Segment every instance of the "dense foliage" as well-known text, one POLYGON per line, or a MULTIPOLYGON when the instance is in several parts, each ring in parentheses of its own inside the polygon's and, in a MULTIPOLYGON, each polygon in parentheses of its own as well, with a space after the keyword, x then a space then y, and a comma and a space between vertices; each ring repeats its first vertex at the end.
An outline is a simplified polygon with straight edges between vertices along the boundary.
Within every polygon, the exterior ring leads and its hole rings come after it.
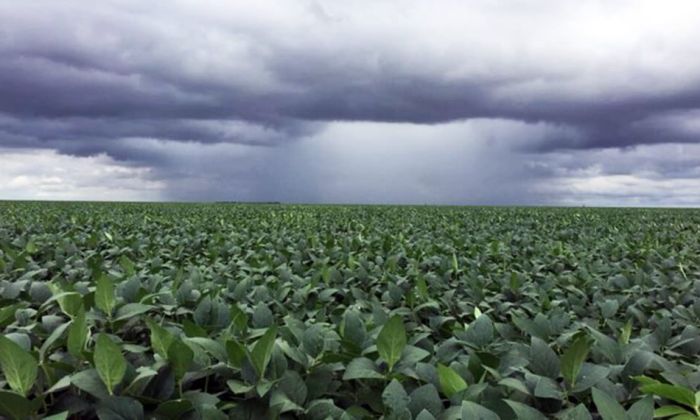
POLYGON ((174 418, 445 419, 648 419, 656 416, 681 419, 696 418, 700 403, 700 210, 231 205, 48 203, 0 203, 0 413, 11 419, 43 416, 111 419, 174 418))

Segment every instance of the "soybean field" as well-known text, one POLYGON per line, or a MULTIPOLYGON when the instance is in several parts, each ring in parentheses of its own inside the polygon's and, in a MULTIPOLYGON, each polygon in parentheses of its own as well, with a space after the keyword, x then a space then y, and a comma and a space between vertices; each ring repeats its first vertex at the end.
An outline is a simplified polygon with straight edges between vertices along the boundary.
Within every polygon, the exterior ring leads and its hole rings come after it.
POLYGON ((372 206, 35 202, 0 202, 0 414, 9 419, 49 418, 54 419, 485 419, 639 420, 655 418, 692 419, 700 415, 700 209, 535 208, 404 206, 372 206))

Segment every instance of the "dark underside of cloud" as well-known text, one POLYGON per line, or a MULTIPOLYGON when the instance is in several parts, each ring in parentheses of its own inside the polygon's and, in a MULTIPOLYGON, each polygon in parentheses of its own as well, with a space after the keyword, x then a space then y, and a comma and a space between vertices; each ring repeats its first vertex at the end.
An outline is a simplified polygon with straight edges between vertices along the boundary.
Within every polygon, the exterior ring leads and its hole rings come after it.
MULTIPOLYGON (((107 155, 123 163, 154 168, 156 178, 187 179, 197 186, 169 192, 172 198, 218 199, 246 189, 245 198, 294 198, 324 201, 328 197, 276 180, 309 170, 309 160, 323 158, 317 141, 332 132, 349 138, 328 141, 356 143, 358 166, 387 136, 408 135, 405 129, 377 130, 375 124, 434 128, 421 135, 426 142, 444 126, 473 124, 467 132, 442 133, 465 142, 499 143, 488 156, 493 159, 527 159, 528 169, 511 176, 542 178, 541 156, 550 158, 546 177, 577 170, 563 155, 593 156, 600 152, 687 143, 692 151, 700 138, 700 46, 694 41, 700 31, 681 17, 699 7, 679 1, 688 10, 658 16, 657 22, 635 12, 634 5, 603 6, 582 15, 576 3, 566 1, 549 9, 521 9, 475 2, 469 8, 458 2, 446 2, 443 9, 424 10, 410 2, 399 1, 378 5, 361 2, 354 7, 311 1, 244 6, 212 1, 198 6, 182 3, 99 2, 4 2, 0 8, 0 149, 48 149, 75 156, 107 155), (607 35, 590 39, 591 28, 605 24, 612 14, 628 33, 623 37, 611 26, 607 35), (245 159, 246 170, 235 169, 211 155, 212 149, 232 160, 245 159), (660 30, 670 19, 678 28, 675 36, 660 30), (316 153, 293 145, 300 142, 315 146, 316 153), (296 153, 300 163, 280 163, 296 153), (357 141, 355 131, 373 141, 357 141), (268 150, 238 152, 238 147, 268 150), (235 187, 220 187, 228 181, 235 187)), ((660 159, 644 164, 661 177, 694 178, 697 161, 660 159)), ((448 177, 438 177, 432 187, 443 191, 435 201, 477 195, 472 188, 451 196, 448 177)), ((505 200, 483 196, 485 201, 534 202, 511 190, 505 200)), ((602 156, 590 166, 602 167, 605 175, 615 175, 615 167, 602 156)), ((395 175, 410 167, 415 155, 396 158, 404 163, 395 175)), ((403 146, 398 141, 383 152, 389 158, 403 146)), ((449 146, 464 153, 474 153, 449 140, 449 146)), ((357 180, 359 190, 378 179, 357 180)), ((410 190, 394 201, 412 201, 410 190)), ((433 162, 439 168, 450 153, 433 162)), ((490 182, 509 182, 508 177, 490 182)))

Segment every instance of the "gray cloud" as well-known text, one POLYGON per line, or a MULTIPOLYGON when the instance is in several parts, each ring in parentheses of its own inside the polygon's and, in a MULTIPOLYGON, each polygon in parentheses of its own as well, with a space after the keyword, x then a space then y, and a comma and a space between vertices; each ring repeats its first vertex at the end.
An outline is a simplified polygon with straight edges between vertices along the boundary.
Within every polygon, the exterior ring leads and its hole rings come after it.
POLYGON ((7 199, 91 200, 161 200, 165 198, 166 182, 154 176, 152 169, 131 165, 123 165, 104 154, 87 157, 76 157, 60 154, 54 151, 45 149, 0 149, 0 197, 7 199))
MULTIPOLYGON (((685 7, 651 18, 634 10, 654 7, 625 1, 615 5, 598 4, 587 14, 568 1, 542 8, 532 2, 521 9, 479 1, 467 7, 457 2, 447 2, 443 8, 427 7, 411 2, 397 1, 379 5, 366 3, 350 8, 336 2, 263 2, 257 6, 206 1, 198 7, 186 2, 166 3, 107 2, 89 8, 80 2, 39 2, 5 3, 0 9, 5 25, 1 36, 0 109, 6 113, 24 116, 137 119, 131 130, 143 135, 157 134, 156 122, 162 124, 162 138, 180 139, 167 128, 172 119, 232 119, 279 126, 307 121, 347 120, 437 123, 470 118, 499 118, 567 124, 584 131, 587 145, 595 146, 691 140, 660 125, 650 136, 648 130, 635 130, 635 124, 662 112, 700 108, 700 59, 700 49, 692 36, 700 33, 681 17, 699 7, 692 2, 678 2, 685 7), (605 27, 615 18, 631 20, 618 28, 605 27), (661 32, 661 24, 672 18, 676 30, 661 32), (150 118, 150 127, 145 129, 141 119, 150 118), (630 32, 621 36, 612 30, 630 32), (591 37, 592 30, 603 32, 591 37)), ((204 132, 201 141, 210 140, 204 132)))
MULTIPOLYGON (((179 199, 206 199, 230 196, 298 201, 400 201, 521 203, 556 202, 575 193, 573 178, 628 175, 652 182, 652 178, 612 156, 623 150, 666 150, 669 144, 696 145, 700 139, 700 52, 697 2, 676 0, 663 4, 649 0, 541 3, 533 0, 424 3, 404 0, 386 2, 290 1, 227 2, 223 1, 106 1, 90 5, 78 0, 61 1, 0 2, 0 147, 24 149, 48 149, 83 158, 105 154, 130 168, 148 167, 169 188, 164 194, 179 199), (542 190, 540 179, 558 180, 557 188, 542 190)), ((659 180, 697 177, 697 161, 643 154, 659 180)))

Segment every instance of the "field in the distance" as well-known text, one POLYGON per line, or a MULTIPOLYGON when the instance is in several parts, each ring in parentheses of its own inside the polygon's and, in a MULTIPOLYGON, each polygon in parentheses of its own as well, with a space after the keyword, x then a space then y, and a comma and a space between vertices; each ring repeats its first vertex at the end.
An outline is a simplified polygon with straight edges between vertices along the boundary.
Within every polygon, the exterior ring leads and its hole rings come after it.
POLYGON ((194 418, 433 419, 650 419, 654 413, 695 419, 700 401, 700 210, 241 205, 217 204, 0 203, 0 414, 19 419, 51 415, 89 419, 194 418))

